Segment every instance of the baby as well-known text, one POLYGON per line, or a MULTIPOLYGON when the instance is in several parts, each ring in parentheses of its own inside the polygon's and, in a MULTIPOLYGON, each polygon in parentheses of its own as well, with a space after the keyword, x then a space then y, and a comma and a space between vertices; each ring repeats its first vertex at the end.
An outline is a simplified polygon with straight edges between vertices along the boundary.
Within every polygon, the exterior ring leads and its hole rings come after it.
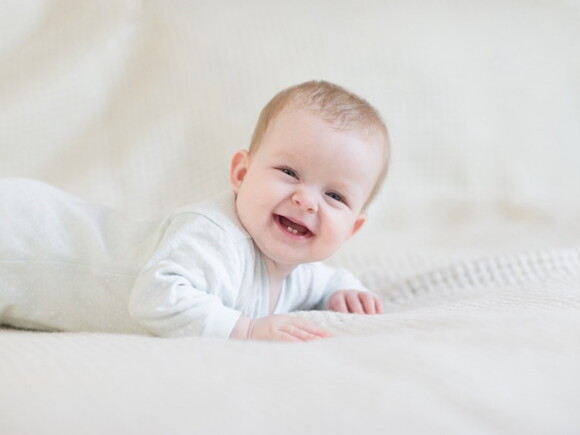
POLYGON ((388 167, 389 147, 387 130, 377 111, 363 100, 343 88, 326 82, 310 81, 279 92, 261 112, 249 150, 235 152, 230 166, 231 191, 211 201, 185 206, 157 225, 131 222, 111 210, 89 204, 42 183, 30 180, 8 179, 0 181, 0 324, 47 330, 135 333, 180 337, 194 336, 293 341, 305 341, 327 337, 331 334, 303 318, 284 314, 295 310, 324 309, 350 313, 373 314, 382 313, 381 301, 346 271, 335 269, 321 263, 362 227, 366 219, 365 210, 382 183, 388 167))

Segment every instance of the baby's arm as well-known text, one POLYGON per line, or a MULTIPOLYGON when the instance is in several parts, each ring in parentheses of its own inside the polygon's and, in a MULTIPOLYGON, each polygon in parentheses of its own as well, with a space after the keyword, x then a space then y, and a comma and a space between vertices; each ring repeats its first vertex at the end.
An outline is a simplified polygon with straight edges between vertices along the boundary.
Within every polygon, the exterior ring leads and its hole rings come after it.
POLYGON ((228 235, 215 230, 213 222, 193 214, 180 213, 171 217, 159 231, 159 241, 136 279, 129 302, 129 313, 134 320, 154 335, 175 337, 186 336, 228 337, 241 315, 240 311, 232 308, 235 292, 229 290, 235 288, 235 281, 240 278, 235 266, 237 261, 235 250, 223 248, 229 243, 228 235))
POLYGON ((241 316, 231 333, 230 338, 241 339, 264 340, 274 340, 295 342, 315 340, 329 337, 330 333, 319 328, 309 321, 302 318, 285 315, 271 315, 269 316, 253 320, 245 316, 241 316))
POLYGON ((304 341, 330 336, 305 319, 290 316, 278 315, 252 320, 225 304, 224 299, 230 299, 230 306, 236 294, 228 292, 228 288, 234 288, 240 276, 231 267, 238 262, 236 250, 223 248, 230 240, 226 233, 220 237, 206 220, 192 220, 191 216, 182 214, 174 217, 163 231, 163 237, 138 277, 130 299, 129 310, 133 318, 153 334, 163 336, 207 336, 262 340, 304 341))
POLYGON ((344 313, 371 314, 383 314, 383 306, 381 300, 371 293, 357 290, 340 290, 333 293, 328 300, 326 304, 326 309, 333 311, 344 313))

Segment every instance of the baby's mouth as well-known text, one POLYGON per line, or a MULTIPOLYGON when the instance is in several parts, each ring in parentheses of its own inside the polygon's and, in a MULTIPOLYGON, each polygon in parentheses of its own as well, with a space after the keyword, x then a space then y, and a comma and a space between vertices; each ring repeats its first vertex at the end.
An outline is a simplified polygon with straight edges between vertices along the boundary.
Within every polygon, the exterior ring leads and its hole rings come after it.
POLYGON ((309 236, 313 234, 308 228, 289 219, 283 216, 279 215, 275 215, 278 222, 283 229, 292 234, 299 236, 309 236))

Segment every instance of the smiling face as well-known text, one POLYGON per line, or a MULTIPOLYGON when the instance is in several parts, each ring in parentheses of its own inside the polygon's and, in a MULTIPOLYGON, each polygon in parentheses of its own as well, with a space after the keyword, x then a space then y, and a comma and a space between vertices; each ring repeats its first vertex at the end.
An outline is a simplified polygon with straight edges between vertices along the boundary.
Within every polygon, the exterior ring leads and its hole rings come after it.
POLYGON ((363 208, 381 169, 381 148, 376 140, 366 139, 352 131, 339 130, 309 111, 296 109, 286 109, 272 121, 258 149, 251 155, 246 151, 238 151, 233 157, 230 175, 232 187, 237 196, 236 207, 240 221, 263 254, 266 260, 281 268, 289 270, 301 263, 323 260, 331 255, 352 235, 360 228, 366 219, 363 208))

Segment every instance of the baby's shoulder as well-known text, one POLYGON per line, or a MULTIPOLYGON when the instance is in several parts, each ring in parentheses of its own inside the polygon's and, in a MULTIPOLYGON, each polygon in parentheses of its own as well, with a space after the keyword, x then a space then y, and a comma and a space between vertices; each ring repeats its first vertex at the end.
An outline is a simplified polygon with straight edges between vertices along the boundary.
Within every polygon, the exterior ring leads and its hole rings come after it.
POLYGON ((171 215, 169 220, 174 224, 188 231, 202 232, 210 234, 235 242, 249 239, 250 237, 244 229, 237 217, 233 195, 225 194, 221 194, 214 198, 209 200, 188 204, 174 211, 171 215))

